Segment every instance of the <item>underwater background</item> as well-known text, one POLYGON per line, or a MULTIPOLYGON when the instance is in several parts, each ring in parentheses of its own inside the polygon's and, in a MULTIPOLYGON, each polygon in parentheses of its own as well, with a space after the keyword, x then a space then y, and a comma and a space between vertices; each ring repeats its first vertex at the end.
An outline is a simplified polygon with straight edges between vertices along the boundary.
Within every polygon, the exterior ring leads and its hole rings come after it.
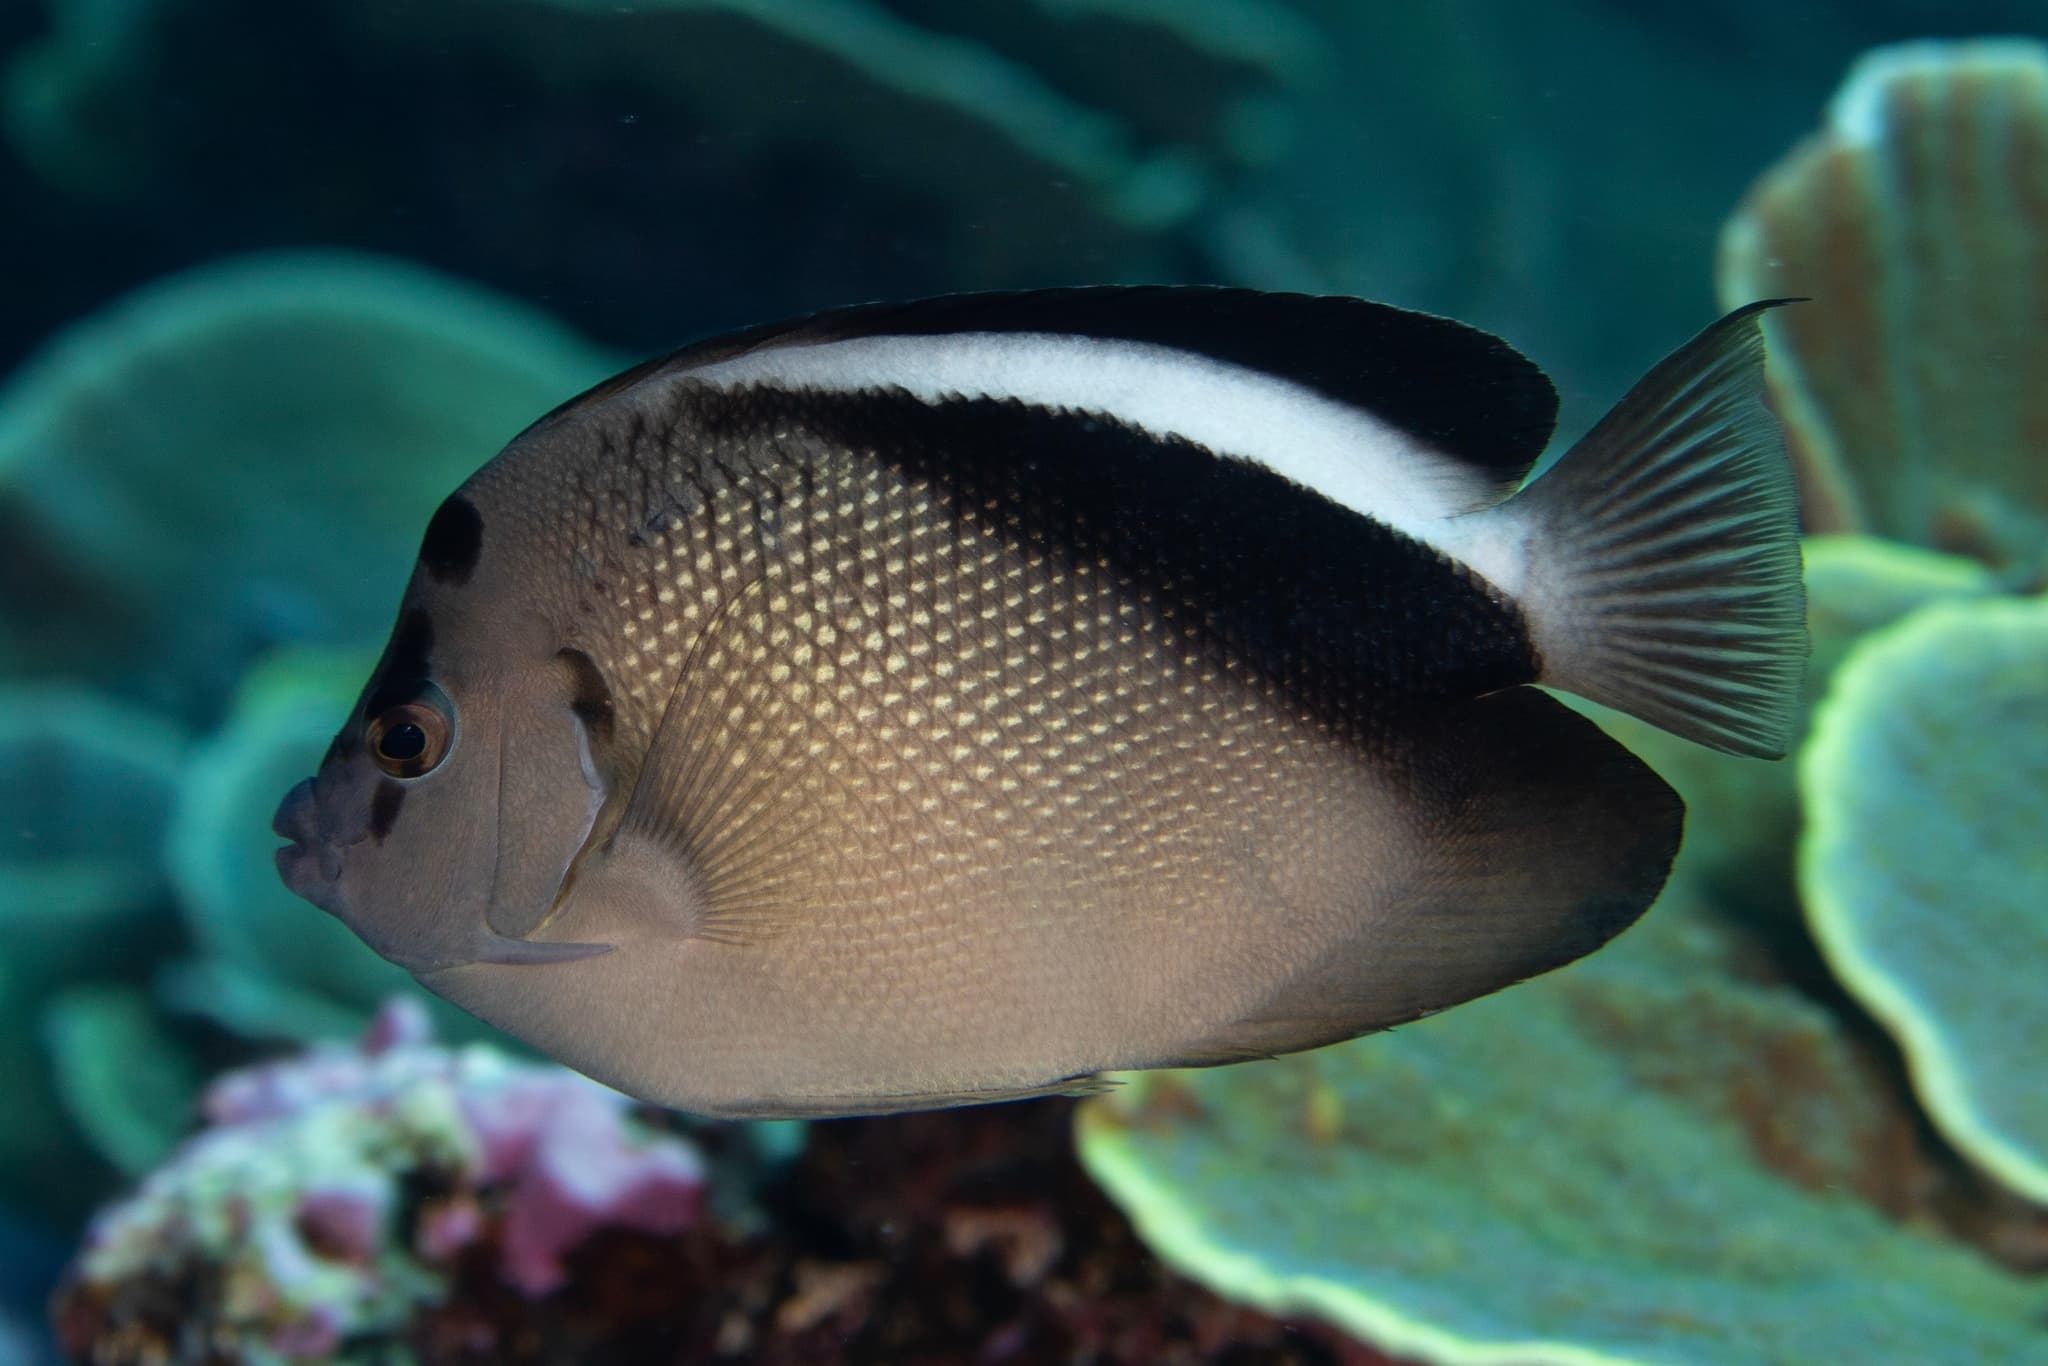
POLYGON ((2048 1362, 2048 5, 2039 0, 1544 0, 644 0, 0 0, 0 621, 0 1360, 1574 1363, 2048 1362), (1356 294, 1457 317, 1503 335, 1558 380, 1568 441, 1653 361, 1725 307, 1771 295, 1815 300, 1770 316, 1772 394, 1800 469, 1814 653, 1798 753, 1780 765, 1716 756, 1612 714, 1600 717, 1688 797, 1687 846, 1660 904, 1618 943, 1563 971, 1393 1033, 1275 1062, 1136 1079, 1105 1097, 813 1125, 696 1123, 629 1105, 440 1004, 276 881, 268 819, 279 793, 314 766, 379 648, 432 507, 534 416, 631 361, 720 329, 854 301, 972 289, 1147 280, 1356 294))

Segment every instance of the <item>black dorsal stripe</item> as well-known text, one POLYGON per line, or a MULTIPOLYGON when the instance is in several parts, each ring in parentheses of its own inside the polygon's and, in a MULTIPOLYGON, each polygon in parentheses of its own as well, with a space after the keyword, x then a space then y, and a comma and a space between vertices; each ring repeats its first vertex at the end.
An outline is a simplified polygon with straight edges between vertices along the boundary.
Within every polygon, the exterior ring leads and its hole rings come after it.
POLYGON ((1017 541, 1070 560, 1103 561, 1130 575, 1151 597, 1182 603, 1218 642, 1315 709, 1356 721, 1362 707, 1392 709, 1460 700, 1534 680, 1539 670, 1522 613, 1466 570, 1425 544, 1254 465, 1217 456, 1203 447, 1090 416, 986 398, 929 405, 908 395, 691 390, 678 395, 673 421, 713 442, 759 442, 765 433, 803 432, 840 452, 872 451, 1017 541))
POLYGON ((704 341, 627 371, 567 402, 541 421, 603 399, 648 376, 694 368, 768 347, 885 336, 931 336, 965 333, 1047 333, 1147 343, 1179 349, 1294 382, 1336 401, 1368 412, 1477 469, 1505 491, 1520 481, 1541 453, 1554 427, 1558 396, 1539 367, 1497 337, 1454 320, 1349 297, 1288 294, 1209 286, 1099 286, 1023 292, 951 295, 916 302, 867 304, 756 327, 704 341))

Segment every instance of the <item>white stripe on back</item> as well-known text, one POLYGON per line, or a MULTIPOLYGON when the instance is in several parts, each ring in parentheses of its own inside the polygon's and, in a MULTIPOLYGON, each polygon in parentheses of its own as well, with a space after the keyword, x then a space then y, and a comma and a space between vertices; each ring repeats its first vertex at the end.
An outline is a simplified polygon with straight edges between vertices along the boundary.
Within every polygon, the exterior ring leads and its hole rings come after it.
POLYGON ((1253 462, 1366 516, 1431 544, 1439 543, 1444 520, 1486 504, 1498 493, 1487 475, 1368 413, 1276 376, 1161 345, 1082 336, 1035 333, 957 333, 928 336, 880 336, 766 347, 741 356, 675 372, 668 379, 697 381, 728 389, 754 385, 838 393, 899 389, 929 403, 951 398, 1013 399, 1034 406, 1099 414, 1158 436, 1176 436, 1222 455, 1253 462))

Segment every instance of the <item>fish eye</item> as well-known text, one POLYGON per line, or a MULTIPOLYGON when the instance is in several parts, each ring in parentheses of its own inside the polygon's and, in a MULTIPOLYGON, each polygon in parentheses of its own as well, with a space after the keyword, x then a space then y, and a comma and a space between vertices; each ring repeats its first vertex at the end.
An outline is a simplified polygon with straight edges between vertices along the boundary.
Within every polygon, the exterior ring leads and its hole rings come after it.
POLYGON ((420 777, 436 768, 445 758, 451 747, 452 727, 446 711, 423 698, 388 706, 369 722, 367 737, 369 750, 378 767, 394 778, 420 777))

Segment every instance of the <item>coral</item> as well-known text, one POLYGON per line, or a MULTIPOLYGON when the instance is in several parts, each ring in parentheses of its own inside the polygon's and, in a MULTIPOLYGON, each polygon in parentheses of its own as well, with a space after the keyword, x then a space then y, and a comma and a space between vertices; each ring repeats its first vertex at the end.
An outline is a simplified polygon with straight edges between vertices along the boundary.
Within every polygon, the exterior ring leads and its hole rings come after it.
POLYGON ((1160 1266, 1074 1160, 1070 1138, 1072 1102, 1058 1100, 987 1108, 812 1124, 807 1151, 763 1196, 773 1223, 725 1280, 732 1305, 719 1338, 724 1358, 764 1363, 941 1362, 1091 1362, 1106 1366, 1193 1366, 1197 1363, 1297 1363, 1301 1366, 1395 1366, 1395 1362, 1323 1323, 1281 1320, 1219 1299, 1160 1266))
POLYGON ((361 1042, 231 1074, 210 1085, 202 1103, 208 1126, 132 1195, 95 1218, 55 1312, 66 1350, 100 1360, 185 1359, 200 1352, 238 1360, 332 1356, 346 1344, 395 1340, 414 1316, 440 1301, 457 1264, 474 1247, 488 1250, 497 1279, 523 1297, 544 1296, 564 1283, 564 1259, 605 1228, 669 1235, 690 1228, 701 1215, 703 1166, 689 1143, 641 1127, 622 1097, 559 1067, 518 1063, 483 1045, 454 1050, 432 1044, 418 1005, 399 1001, 381 1013, 361 1042))
POLYGON ((1159 1253, 1236 1300, 1330 1317, 1383 1347, 1447 1363, 2033 1359, 2048 1350, 2043 1287, 1982 1258, 2038 1269, 2043 1192, 2039 964, 2048 958, 2048 879, 2038 851, 2048 738, 2043 602, 1999 597, 2041 573, 2042 304, 2038 220, 2048 197, 2048 62, 2035 44, 1905 48, 1864 61, 1834 105, 1829 131, 1760 184, 1726 233, 1720 286, 1727 300, 1810 292, 1817 302, 1773 314, 1773 394, 1788 417, 1816 527, 1883 532, 1808 539, 1810 740, 1796 769, 1702 754, 1623 716, 1600 719, 1674 782, 1690 805, 1685 851, 1659 906, 1616 944, 1570 969, 1390 1035, 1296 1058, 1205 1073, 1146 1077, 1082 1110, 1082 1157, 1159 1253), (1850 998, 1858 998, 1904 1040, 1911 1082, 1850 998), (1917 1105, 1994 1182, 1972 1173, 1923 1126, 1917 1105))
MULTIPOLYGON (((1674 875, 1691 879, 1726 911, 1759 922, 1797 930, 1800 910, 1793 877, 1794 850, 1800 827, 1800 804, 1795 767, 1714 753, 1621 713, 1572 700, 1672 783, 1688 804, 1687 832, 1674 875)), ((1844 655, 1865 635, 1931 603, 1991 594, 1996 586, 1993 575, 1976 561, 1862 536, 1819 536, 1806 538, 1803 547, 1811 652, 1804 682, 1802 717, 1794 745, 1803 742, 1814 705, 1824 696, 1844 655)))
MULTIPOLYGON (((134 1202, 102 1219, 125 1224, 117 1281, 89 1275, 96 1253, 82 1255, 56 1310, 67 1348, 109 1366, 148 1360, 180 1331, 192 1342, 210 1332, 249 1360, 281 1330, 287 1345, 329 1341, 293 1325, 343 1323, 318 1307, 354 1303, 360 1311, 338 1354, 347 1359, 636 1366, 640 1362, 725 1360, 784 1366, 881 1361, 1088 1361, 1113 1366, 1286 1362, 1307 1366, 1395 1366, 1392 1360, 1322 1323, 1284 1321, 1225 1301, 1159 1266, 1073 1159, 1070 1102, 813 1124, 806 1149, 763 1170, 759 1125, 712 1125, 696 1139, 714 1200, 677 1225, 646 1232, 631 1221, 591 1215, 552 1230, 534 1260, 513 1241, 513 1215, 528 1197, 414 1161, 430 1124, 352 1112, 330 1136, 380 1132, 387 1140, 363 1161, 364 1140, 341 1145, 345 1161, 314 1187, 293 1179, 313 1119, 368 1093, 383 1098, 411 1068, 366 1061, 364 1051, 391 1050, 389 1018, 368 1050, 326 1050, 222 1083, 209 1102, 239 1134, 234 1174, 249 1230, 222 1244, 205 1201, 168 1199, 171 1189, 197 1193, 203 1172, 189 1154, 151 1180, 134 1202), (255 1320, 230 1324, 217 1303, 229 1287, 247 1304, 283 1273, 292 1274, 255 1320), (283 1127, 261 1161, 246 1155, 264 1125, 283 1127), (160 1218, 181 1209, 203 1216, 180 1235, 160 1218), (367 1285, 379 1266, 397 1291, 377 1299, 367 1285), (365 1218, 378 1188, 390 1193, 382 1220, 365 1218), (203 1256, 178 1280, 181 1255, 203 1256), (374 1255, 350 1263, 344 1254, 368 1246, 374 1255)), ((485 1104, 482 1119, 516 1110, 510 1132, 552 1143, 601 1172, 617 1161, 612 1139, 565 1141, 576 1123, 531 1124, 519 1105, 485 1104)), ((605 1104, 575 1110, 607 1134, 642 1134, 605 1092, 605 1104)), ((583 1085, 555 1068, 527 1068, 543 1095, 583 1085)), ((444 1115, 439 1070, 427 1068, 431 1104, 412 1107, 444 1115)), ((475 1064, 465 1061, 461 1095, 479 1093, 475 1064)))
POLYGON ((1139 1078, 1082 1110, 1081 1157, 1163 1258, 1234 1299, 1277 1312, 1321 1314, 1385 1349, 1440 1363, 1760 1362, 2029 1359, 2045 1347, 2042 1288, 1995 1269, 1964 1248, 1889 1221, 1921 1180, 1910 1118, 1878 1067, 1833 1017, 1792 990, 1737 976, 1745 957, 1728 929, 1679 894, 1607 950, 1567 969, 1391 1034, 1271 1063, 1139 1078))
POLYGON ((2033 965, 2048 963, 2048 632, 2048 599, 1972 601, 1927 609, 1861 643, 1843 666, 1799 765, 1808 826, 1801 848, 1800 883, 1816 937, 1839 978, 1901 1040, 1931 1119, 1960 1150, 2022 1196, 2048 1203, 2048 1003, 2033 965))
MULTIPOLYGON (((52 648, 43 665, 90 673, 198 719, 216 716, 247 663, 276 640, 357 643, 385 632, 427 518, 442 496, 534 416, 603 374, 608 362, 525 307, 413 267, 346 254, 304 252, 235 259, 152 284, 53 339, 0 390, 0 538, 12 537, 62 574, 90 577, 60 614, 97 623, 88 660, 66 660, 52 648)), ((35 651, 34 626, 49 609, 34 588, 10 589, 4 610, 35 651)))
POLYGON ((1801 466, 1807 525, 1821 531, 1866 531, 2040 572, 2048 539, 2048 466, 2038 456, 2048 410, 2048 243, 2048 48, 2030 40, 1910 44, 1875 52, 1862 59, 1829 108, 1826 127, 1759 181, 1724 232, 1719 280, 1725 302, 1788 294, 1813 296, 1813 304, 1776 313, 1769 322, 1773 392, 1801 466))
POLYGON ((166 886, 157 856, 186 742, 177 729, 150 716, 67 686, 11 683, 0 686, 0 838, 0 928, 7 944, 0 963, 0 1071, 8 1080, 8 1104, 0 1110, 0 1191, 43 1211, 70 1205, 96 1170, 74 1154, 75 1137, 44 1048, 44 1017, 53 997, 68 984, 139 971, 174 938, 175 926, 161 910, 166 886))
POLYGON ((130 1176, 142 1173, 164 1157, 192 1123, 198 1083, 194 1062, 168 1033, 146 995, 133 987, 99 985, 71 988, 53 1000, 43 1015, 43 1033, 57 1087, 73 1120, 97 1150, 130 1176))
MULTIPOLYGON (((588 0, 463 0, 404 12, 349 5, 308 20, 357 62, 439 83, 451 63, 495 65, 520 87, 543 67, 551 104, 594 96, 609 110, 619 93, 686 150, 706 130, 748 144, 747 169, 780 163, 794 179, 839 162, 860 168, 845 197, 913 203, 971 278, 1006 280, 1044 272, 1073 255, 1126 257, 1143 238, 1198 211, 1213 187, 1212 161, 1227 149, 1165 140, 1176 133, 1226 137, 1218 108, 1300 58, 1301 37, 1251 45, 1253 57, 1226 59, 1214 50, 1233 15, 1211 0, 1195 24, 1148 18, 1152 46, 1181 74, 1172 104, 1193 107, 1168 128, 1144 128, 1130 115, 1153 102, 1130 98, 1130 81, 1062 80, 1077 65, 1104 76, 1119 69, 1093 44, 1027 43, 1028 56, 1054 60, 1050 74, 970 36, 907 20, 898 7, 866 0, 665 0, 628 7, 588 0)), ((151 94, 173 83, 175 52, 203 62, 208 49, 271 40, 304 41, 304 26, 284 30, 218 5, 199 12, 159 0, 132 0, 112 12, 97 0, 56 0, 50 34, 15 60, 3 89, 6 129, 22 156, 47 179, 82 193, 131 198, 185 169, 184 182, 209 178, 202 128, 160 116, 151 94)), ((267 94, 262 61, 240 61, 219 72, 233 91, 214 107, 230 110, 267 94)), ((600 235, 610 244, 665 225, 640 217, 635 197, 606 194, 602 202, 625 219, 600 235)), ((485 215, 517 221, 519 187, 486 175, 476 186, 493 200, 485 215)), ((673 218, 704 196, 760 193, 759 186, 699 182, 665 224, 670 239, 691 229, 673 218)), ((718 174, 727 153, 681 159, 679 177, 718 174)), ((547 158, 560 122, 507 156, 547 158)), ((572 216, 580 240, 591 192, 544 211, 572 216)), ((425 121, 429 139, 451 123, 478 137, 481 125, 443 117, 425 121)), ((851 206, 826 200, 808 212, 840 219, 851 206)), ((785 192, 764 202, 765 218, 794 206, 785 192)), ((629 175, 646 167, 646 153, 616 168, 629 175)), ((465 71, 475 85, 495 84, 494 76, 465 71)))
POLYGON ((22 777, 0 788, 0 922, 7 926, 9 965, 40 978, 70 976, 91 966, 106 945, 76 933, 81 922, 136 912, 159 896, 164 886, 156 855, 187 744, 177 728, 141 711, 97 697, 84 688, 0 681, 0 771, 22 777))
POLYGON ((523 46, 556 36, 555 59, 573 68, 580 62, 633 71, 648 80, 685 84, 750 125, 795 120, 805 134, 857 138, 864 159, 885 172, 922 178, 929 168, 906 164, 889 150, 891 127, 955 127, 978 144, 979 154, 948 158, 947 194, 974 202, 1005 196, 997 176, 1079 182, 1110 214, 1147 227, 1170 222, 1196 206, 1202 187, 1195 167, 1150 159, 1118 118, 1067 99, 1023 67, 987 49, 905 24, 886 7, 840 0, 656 0, 620 24, 616 7, 593 0, 527 0, 508 24, 503 3, 472 5, 468 23, 478 36, 514 33, 523 46), (859 126, 833 132, 750 76, 762 66, 782 71, 786 83, 830 103, 870 102, 859 126))
POLYGON ((0 81, 0 120, 17 152, 39 164, 46 178, 85 184, 101 183, 118 172, 105 155, 94 156, 94 141, 106 137, 108 121, 122 78, 147 43, 151 7, 126 0, 75 0, 48 6, 49 36, 23 52, 13 54, 0 81))

